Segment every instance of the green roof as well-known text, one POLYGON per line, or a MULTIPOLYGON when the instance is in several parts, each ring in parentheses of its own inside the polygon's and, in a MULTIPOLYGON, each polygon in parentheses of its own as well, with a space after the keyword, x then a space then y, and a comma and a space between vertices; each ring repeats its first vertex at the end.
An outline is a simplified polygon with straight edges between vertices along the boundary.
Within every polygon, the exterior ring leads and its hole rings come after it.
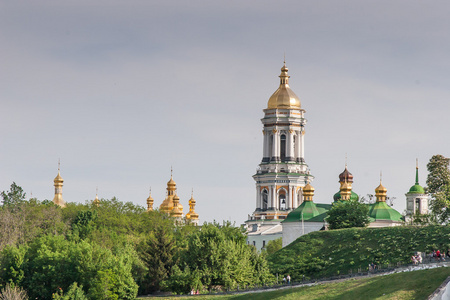
POLYGON ((298 222, 302 220, 302 217, 304 222, 323 222, 327 215, 327 211, 331 208, 331 204, 317 204, 312 201, 304 201, 300 206, 288 214, 287 218, 282 222, 298 222))
POLYGON ((398 222, 402 221, 402 215, 397 211, 388 205, 387 206, 386 202, 380 201, 382 202, 377 202, 368 206, 370 206, 369 213, 369 217, 373 219, 374 220, 387 220, 396 221, 398 222))
POLYGON ((418 184, 415 184, 415 185, 411 187, 408 193, 411 194, 425 194, 425 191, 423 187, 418 184))
MULTIPOLYGON (((350 201, 351 200, 359 201, 359 197, 355 192, 351 191, 350 201)), ((335 194, 334 195, 333 197, 334 201, 337 201, 341 199, 341 195, 340 191, 335 194)))

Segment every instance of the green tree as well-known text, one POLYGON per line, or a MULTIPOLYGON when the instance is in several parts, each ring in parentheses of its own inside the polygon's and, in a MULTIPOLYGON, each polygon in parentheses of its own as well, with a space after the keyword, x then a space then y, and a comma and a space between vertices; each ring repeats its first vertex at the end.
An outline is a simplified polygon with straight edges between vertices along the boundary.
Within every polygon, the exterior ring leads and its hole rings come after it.
POLYGON ((368 206, 355 200, 350 200, 346 201, 339 201, 334 203, 332 207, 328 212, 328 215, 326 219, 330 229, 337 229, 357 227, 366 227, 370 222, 368 214, 369 210, 368 206))
POLYGON ((141 290, 145 293, 154 291, 158 291, 164 288, 163 282, 167 280, 176 262, 174 259, 175 251, 176 251, 174 238, 173 234, 168 227, 161 225, 156 227, 153 235, 149 237, 145 243, 141 247, 141 257, 149 270, 142 283, 141 290))
POLYGON ((26 197, 26 193, 23 191, 22 187, 18 186, 15 182, 13 182, 10 187, 10 191, 2 191, 1 195, 3 199, 2 203, 4 207, 13 207, 24 202, 26 197))
POLYGON ((72 223, 72 229, 73 233, 77 235, 82 239, 83 239, 89 236, 94 229, 95 227, 95 222, 97 218, 97 211, 93 211, 90 210, 86 211, 78 211, 77 215, 72 223))
POLYGON ((450 180, 449 159, 441 155, 433 155, 428 164, 427 165, 428 172, 427 181, 427 192, 431 194, 430 205, 431 213, 434 221, 443 224, 447 224, 450 219, 450 180))
POLYGON ((263 256, 257 253, 254 247, 247 245, 245 241, 245 236, 240 228, 234 227, 230 223, 225 223, 221 226, 217 223, 209 224, 205 223, 200 230, 189 236, 189 246, 183 257, 182 263, 189 267, 191 272, 198 272, 202 285, 211 290, 213 286, 222 286, 226 288, 235 288, 239 286, 263 284, 269 282, 271 277, 263 256), (243 239, 238 235, 244 236, 243 239))
POLYGON ((263 250, 265 251, 267 255, 270 255, 281 249, 282 249, 282 238, 277 238, 279 239, 272 240, 268 242, 266 246, 265 246, 263 250))
POLYGON ((440 155, 433 155, 427 165, 428 174, 426 182, 427 184, 427 192, 433 195, 434 194, 444 189, 444 187, 450 185, 450 177, 449 162, 449 158, 445 158, 444 156, 440 155))

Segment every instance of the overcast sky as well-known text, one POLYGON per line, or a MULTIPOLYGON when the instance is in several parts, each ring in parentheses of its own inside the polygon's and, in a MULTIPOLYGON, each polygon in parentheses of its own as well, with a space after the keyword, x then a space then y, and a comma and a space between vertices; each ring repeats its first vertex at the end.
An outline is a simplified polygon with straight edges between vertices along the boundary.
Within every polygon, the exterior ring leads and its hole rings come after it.
POLYGON ((0 190, 7 190, 14 181, 39 200, 54 198, 53 178, 57 175, 58 159, 61 158, 61 174, 64 179, 63 198, 69 202, 83 202, 94 199, 97 185, 100 198, 114 197, 145 206, 150 186, 156 207, 163 201, 171 167, 186 214, 192 187, 201 221, 228 220, 241 224, 255 208, 255 184, 252 177, 262 157, 262 119, 269 97, 278 87, 284 52, 289 69, 291 88, 300 98, 306 113, 305 158, 315 179, 312 183, 316 190, 314 202, 331 203, 333 194, 339 190, 338 175, 343 171, 347 152, 349 169, 354 175, 353 191, 362 196, 372 194, 379 183, 379 172, 383 171, 383 184, 388 190, 388 196, 395 197, 394 206, 401 213, 405 208, 405 194, 415 182, 415 159, 419 158, 420 182, 424 187, 426 178, 426 164, 434 153, 449 156, 450 100, 450 3, 446 1, 279 1, 93 1, 0 1, 0 190))

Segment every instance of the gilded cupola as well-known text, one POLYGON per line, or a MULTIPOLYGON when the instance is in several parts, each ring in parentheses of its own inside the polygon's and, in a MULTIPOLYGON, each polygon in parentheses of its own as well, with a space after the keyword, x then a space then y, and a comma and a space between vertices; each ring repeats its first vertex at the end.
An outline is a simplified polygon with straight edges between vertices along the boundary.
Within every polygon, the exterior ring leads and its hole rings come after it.
POLYGON ((180 210, 179 205, 180 198, 175 194, 173 197, 173 207, 170 213, 171 216, 175 218, 182 218, 183 212, 182 214, 182 210, 180 210))
MULTIPOLYGON (((167 194, 165 199, 162 203, 159 208, 161 212, 165 212, 170 214, 174 206, 174 201, 173 199, 177 189, 175 181, 173 179, 173 172, 171 169, 171 177, 169 181, 167 183, 167 194)), ((178 208, 182 213, 183 211, 183 206, 180 204, 178 204, 178 208)))
POLYGON ((151 211, 153 210, 153 206, 154 200, 151 195, 151 189, 150 187, 149 197, 147 199, 147 211, 151 211))
POLYGON ((54 180, 55 194, 53 201, 56 205, 58 205, 63 208, 66 207, 66 204, 62 197, 62 189, 64 180, 63 179, 60 174, 60 162, 58 162, 58 173, 54 180))
POLYGON ((190 207, 189 211, 186 215, 186 219, 193 223, 197 225, 198 223, 199 216, 195 211, 196 200, 193 197, 193 192, 192 190, 191 197, 189 200, 189 207, 190 207))
POLYGON ((96 207, 99 207, 100 203, 100 201, 98 197, 98 188, 96 188, 96 195, 94 200, 93 203, 96 207))
POLYGON ((280 84, 279 88, 275 91, 269 99, 267 109, 300 109, 301 105, 299 97, 290 89, 289 82, 288 68, 286 66, 285 61, 283 66, 281 69, 280 80, 280 84))
POLYGON ((379 202, 385 202, 386 200, 387 190, 382 184, 380 180, 380 185, 375 189, 376 201, 379 202))
POLYGON ((308 183, 303 189, 303 197, 304 201, 313 201, 313 198, 315 189, 308 183))

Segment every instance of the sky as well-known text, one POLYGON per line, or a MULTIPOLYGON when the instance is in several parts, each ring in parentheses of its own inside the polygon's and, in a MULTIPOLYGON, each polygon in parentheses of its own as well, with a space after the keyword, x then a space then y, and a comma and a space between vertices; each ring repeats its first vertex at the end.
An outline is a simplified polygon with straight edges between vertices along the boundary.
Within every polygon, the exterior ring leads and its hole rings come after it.
POLYGON ((450 22, 448 1, 169 1, 106 0, 26 1, 0 1, 0 190, 8 190, 12 182, 16 182, 30 196, 43 200, 54 197, 53 180, 57 174, 59 158, 64 181, 63 198, 68 202, 81 202, 94 199, 97 186, 99 198, 114 198, 145 206, 150 187, 156 208, 164 200, 171 169, 185 213, 193 189, 201 222, 229 220, 241 225, 255 209, 255 183, 252 177, 262 158, 262 117, 269 98, 277 88, 284 55, 289 69, 291 89, 300 97, 302 108, 306 110, 305 159, 314 177, 315 202, 331 203, 333 194, 339 190, 338 176, 344 169, 346 155, 349 170, 354 176, 353 191, 362 196, 373 194, 383 173, 382 181, 397 210, 403 213, 406 202, 405 194, 414 183, 416 158, 418 158, 420 183, 425 186, 427 161, 436 153, 449 157, 450 100, 450 22))

